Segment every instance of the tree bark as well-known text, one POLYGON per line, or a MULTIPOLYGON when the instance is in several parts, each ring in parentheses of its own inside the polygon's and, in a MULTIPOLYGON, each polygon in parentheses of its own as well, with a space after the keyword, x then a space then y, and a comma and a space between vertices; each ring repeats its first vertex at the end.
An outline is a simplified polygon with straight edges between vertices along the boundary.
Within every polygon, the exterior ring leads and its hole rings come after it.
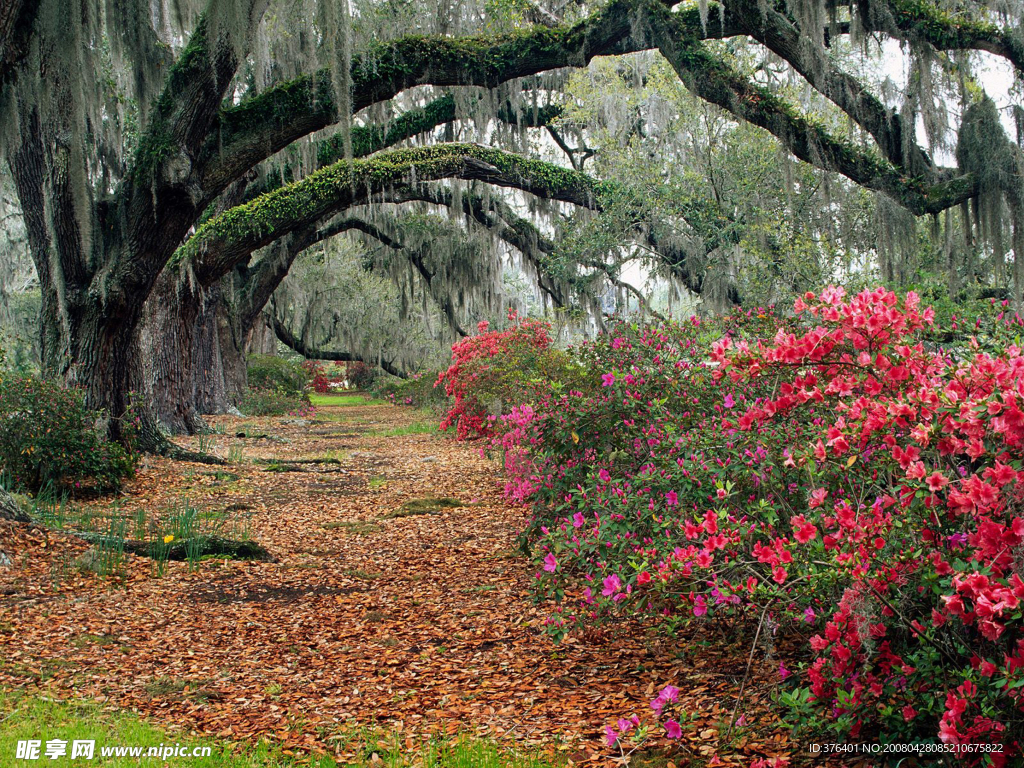
POLYGON ((195 365, 199 324, 207 299, 174 269, 168 269, 161 274, 146 304, 146 317, 143 334, 151 378, 153 411, 158 423, 171 434, 194 434, 205 431, 207 427, 196 407, 195 389, 198 371, 195 365))
POLYGON ((194 366, 194 386, 195 408, 200 414, 220 414, 227 413, 231 405, 227 391, 220 337, 218 313, 222 303, 222 280, 207 291, 193 346, 194 366))
MULTIPOLYGON (((230 405, 237 406, 247 389, 247 372, 246 349, 248 338, 248 328, 243 331, 238 322, 238 317, 233 311, 227 297, 223 295, 217 309, 217 328, 223 371, 226 398, 230 405)), ((229 280, 223 292, 228 293, 229 280)))

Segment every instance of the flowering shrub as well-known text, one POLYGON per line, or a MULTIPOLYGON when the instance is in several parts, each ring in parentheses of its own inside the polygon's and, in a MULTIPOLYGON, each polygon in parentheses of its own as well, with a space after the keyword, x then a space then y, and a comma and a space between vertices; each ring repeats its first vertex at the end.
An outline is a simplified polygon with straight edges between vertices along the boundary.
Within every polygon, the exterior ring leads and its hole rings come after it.
POLYGON ((369 366, 362 362, 352 362, 347 364, 347 375, 352 387, 361 390, 365 390, 370 389, 378 377, 378 369, 369 366))
MULTIPOLYGON (((116 491, 125 479, 133 476, 137 457, 131 450, 102 438, 96 430, 97 414, 86 409, 81 391, 66 388, 56 382, 7 373, 0 375, 0 470, 13 487, 35 492, 47 486, 65 489, 88 487, 98 491, 116 491)), ((130 425, 121 431, 130 436, 135 428, 130 425)), ((134 419, 130 412, 125 418, 134 419)))
POLYGON ((331 381, 323 364, 315 360, 307 360, 302 362, 302 367, 308 378, 308 386, 315 392, 319 394, 325 394, 331 392, 331 381))
POLYGON ((443 431, 455 426, 458 439, 489 436, 492 431, 492 415, 500 413, 503 408, 530 398, 530 393, 547 384, 552 378, 550 369, 559 367, 560 357, 551 347, 550 327, 547 323, 531 320, 521 320, 510 311, 511 327, 502 331, 491 331, 485 321, 478 325, 478 335, 466 338, 452 346, 452 365, 439 375, 435 386, 444 386, 444 391, 454 402, 440 426, 443 431))
MULTIPOLYGON (((531 503, 536 514, 529 535, 539 566, 537 581, 541 593, 558 602, 548 628, 555 635, 625 614, 649 616, 669 631, 683 623, 732 617, 752 627, 786 627, 809 634, 807 667, 794 671, 779 699, 797 723, 857 739, 900 742, 938 740, 948 745, 1001 744, 1002 754, 958 748, 965 764, 1002 764, 1020 751, 1024 680, 1023 583, 1020 573, 1024 539, 1022 456, 1024 437, 1024 358, 1015 344, 962 342, 945 334, 913 293, 901 298, 883 288, 848 298, 840 288, 797 300, 791 323, 756 311, 711 324, 692 321, 639 328, 626 325, 570 353, 584 385, 536 390, 493 423, 496 440, 506 452, 507 494, 531 503)), ((669 738, 681 735, 677 719, 662 722, 669 738)), ((473 378, 455 378, 469 383, 462 400, 473 402, 473 378)), ((671 694, 652 713, 667 713, 671 694)), ((1004 316, 995 327, 1020 324, 1004 316)))

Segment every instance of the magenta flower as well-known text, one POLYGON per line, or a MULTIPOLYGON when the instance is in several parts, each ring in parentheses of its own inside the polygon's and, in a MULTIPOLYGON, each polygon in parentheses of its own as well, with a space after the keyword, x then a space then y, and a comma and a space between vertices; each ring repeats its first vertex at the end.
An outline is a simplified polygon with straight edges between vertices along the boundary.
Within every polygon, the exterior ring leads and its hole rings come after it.
POLYGON ((600 469, 598 474, 601 481, 606 482, 610 481, 611 477, 610 473, 605 469, 600 469))
POLYGON ((621 580, 615 573, 603 579, 604 588, 602 591, 602 595, 607 596, 611 596, 618 592, 621 588, 621 580))
POLYGON ((575 528, 580 528, 584 525, 585 521, 584 515, 580 512, 576 512, 573 517, 573 524, 575 528))
POLYGON ((602 382, 603 386, 608 387, 613 386, 615 382, 616 377, 614 373, 606 373, 602 375, 602 382))
POLYGON ((724 406, 727 408, 734 408, 735 402, 731 394, 726 394, 724 401, 724 406))
POLYGON ((553 573, 557 570, 557 561, 553 553, 548 553, 544 559, 544 564, 543 568, 546 572, 553 573))
POLYGON ((696 616, 703 616, 707 614, 707 606, 703 596, 698 595, 695 599, 694 603, 693 614, 696 616))
POLYGON ((606 725, 605 730, 605 738, 606 742, 609 747, 614 746, 618 739, 618 735, 614 729, 610 725, 606 725))
POLYGON ((672 739, 676 739, 682 737, 682 730, 680 724, 674 720, 667 720, 664 724, 667 736, 672 739))

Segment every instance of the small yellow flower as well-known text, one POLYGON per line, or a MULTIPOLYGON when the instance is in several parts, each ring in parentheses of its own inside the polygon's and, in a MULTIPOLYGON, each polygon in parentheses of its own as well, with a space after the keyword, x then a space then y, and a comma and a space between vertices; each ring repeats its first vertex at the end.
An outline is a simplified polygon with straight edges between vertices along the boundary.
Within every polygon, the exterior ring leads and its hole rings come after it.
POLYGON ((163 541, 166 545, 170 543, 174 540, 174 536, 172 535, 168 535, 164 536, 163 541))

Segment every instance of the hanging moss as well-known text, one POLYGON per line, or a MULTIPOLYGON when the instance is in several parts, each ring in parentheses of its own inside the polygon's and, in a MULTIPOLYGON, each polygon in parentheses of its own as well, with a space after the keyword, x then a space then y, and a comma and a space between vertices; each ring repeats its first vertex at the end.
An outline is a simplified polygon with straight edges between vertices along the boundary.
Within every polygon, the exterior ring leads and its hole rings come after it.
POLYGON ((991 248, 995 261, 996 284, 1005 284, 1005 258, 1014 233, 1024 231, 1024 166, 1020 148, 1011 142, 1001 123, 997 107, 987 95, 965 109, 955 152, 961 170, 977 180, 977 192, 973 201, 976 225, 981 241, 991 248))

